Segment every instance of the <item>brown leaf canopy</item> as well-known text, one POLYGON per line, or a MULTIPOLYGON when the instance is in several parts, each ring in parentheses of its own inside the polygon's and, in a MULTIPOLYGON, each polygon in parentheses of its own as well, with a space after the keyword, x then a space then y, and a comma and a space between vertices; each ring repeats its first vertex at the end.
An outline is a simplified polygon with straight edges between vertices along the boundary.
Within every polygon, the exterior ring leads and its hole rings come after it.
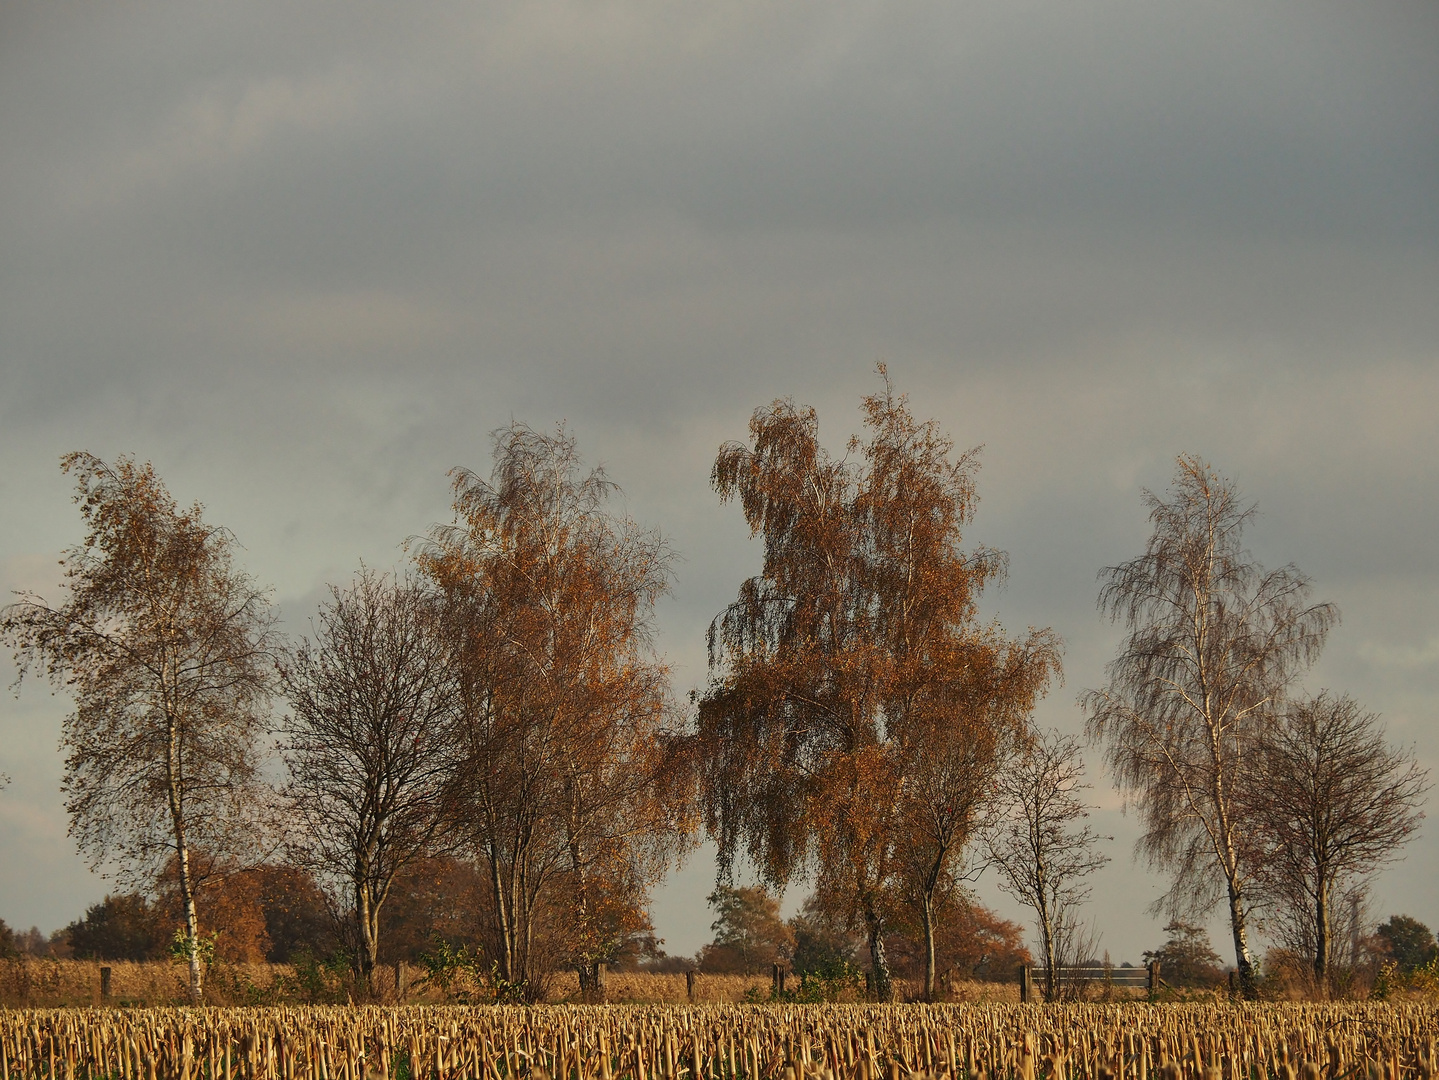
POLYGON ((818 869, 820 890, 876 895, 899 869, 894 857, 900 846, 923 847, 922 831, 938 829, 943 863, 972 806, 975 779, 1014 738, 1034 700, 1057 670, 1057 642, 1046 630, 1014 643, 997 626, 978 623, 975 603, 986 585, 1004 576, 1006 557, 990 548, 964 549, 962 533, 974 516, 977 450, 959 455, 934 421, 917 422, 885 377, 884 391, 863 399, 866 439, 851 438, 845 457, 834 458, 819 444, 816 412, 783 399, 754 412, 749 445, 727 443, 718 454, 711 479, 722 500, 738 500, 753 535, 764 538, 763 570, 741 585, 738 597, 710 627, 711 679, 699 712, 703 799, 708 827, 719 842, 722 873, 744 852, 771 885, 781 886, 806 867, 818 869))

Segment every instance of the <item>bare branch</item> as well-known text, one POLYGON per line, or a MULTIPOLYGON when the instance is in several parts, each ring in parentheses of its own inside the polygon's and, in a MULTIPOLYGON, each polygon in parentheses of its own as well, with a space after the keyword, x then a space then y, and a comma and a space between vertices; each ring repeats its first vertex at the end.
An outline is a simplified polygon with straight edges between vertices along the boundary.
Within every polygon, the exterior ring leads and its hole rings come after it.
POLYGON ((1253 781, 1255 751, 1266 725, 1294 678, 1316 658, 1339 614, 1332 605, 1309 603, 1310 581, 1292 566, 1266 572, 1242 547, 1242 534, 1256 510, 1242 503, 1234 486, 1197 458, 1182 456, 1167 501, 1145 492, 1154 529, 1145 554, 1103 572, 1100 608, 1130 631, 1109 671, 1109 687, 1082 694, 1090 738, 1105 744, 1107 766, 1127 801, 1138 808, 1145 830, 1137 846, 1153 866, 1171 871, 1174 883, 1159 905, 1178 915, 1206 910, 1222 897, 1226 898, 1240 977, 1247 995, 1255 991, 1247 924, 1254 902, 1254 857, 1246 847, 1250 824, 1244 820, 1244 794, 1253 781))
POLYGON ((1387 745, 1378 716, 1364 711, 1351 698, 1323 693, 1292 703, 1266 731, 1258 748, 1256 782, 1249 791, 1246 818, 1255 824, 1262 869, 1261 892, 1273 906, 1283 942, 1310 961, 1317 990, 1328 993, 1337 903, 1357 891, 1413 837, 1423 816, 1420 807, 1430 785, 1428 772, 1420 767, 1412 754, 1387 745))

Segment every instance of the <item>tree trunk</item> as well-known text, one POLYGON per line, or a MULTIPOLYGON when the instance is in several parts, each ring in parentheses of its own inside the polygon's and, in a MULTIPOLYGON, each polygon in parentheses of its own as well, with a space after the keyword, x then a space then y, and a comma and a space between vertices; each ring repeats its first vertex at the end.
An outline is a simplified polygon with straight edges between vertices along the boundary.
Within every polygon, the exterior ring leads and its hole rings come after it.
POLYGON ((365 993, 373 998, 375 989, 374 983, 375 973, 378 963, 379 910, 366 879, 368 875, 362 873, 356 887, 356 911, 360 934, 359 974, 365 993))
POLYGON ((523 911, 522 936, 520 940, 519 990, 525 1004, 538 1004, 542 996, 542 985, 533 977, 536 973, 530 966, 529 961, 533 953, 535 924, 534 915, 537 904, 537 894, 528 890, 523 895, 525 906, 523 911))
POLYGON ((192 882, 188 848, 182 840, 178 850, 179 874, 181 893, 186 923, 189 981, 189 990, 192 1004, 202 1004, 204 971, 200 950, 199 926, 192 882))
POLYGON ((1218 827, 1223 846, 1216 851, 1226 876, 1231 926, 1235 951, 1240 994, 1244 1000, 1253 1000, 1258 996, 1253 959, 1248 943, 1246 917, 1243 907, 1243 897, 1238 884, 1240 880, 1239 863, 1233 838, 1236 832, 1231 824, 1219 755, 1216 748, 1214 755, 1216 773, 1211 796, 1219 812, 1218 827))
POLYGON ((500 955, 496 958, 499 977, 507 982, 513 981, 513 957, 511 923, 509 904, 510 897, 504 881, 504 876, 498 853, 491 849, 487 854, 491 872, 491 882, 495 897, 495 913, 498 924, 498 936, 500 944, 500 955))
POLYGON ((925 962, 923 995, 926 1002, 933 1002, 935 998, 935 971, 936 963, 933 894, 926 893, 922 900, 922 912, 925 962))
POLYGON ((1329 964, 1331 949, 1331 924, 1329 914, 1328 884, 1322 871, 1317 875, 1315 894, 1315 926, 1316 932, 1313 968, 1317 989, 1322 998, 1327 999, 1329 995, 1329 964))
POLYGON ((1253 1000, 1258 995, 1253 962, 1247 939, 1247 927, 1242 905, 1242 896, 1231 884, 1228 891, 1229 899, 1229 909, 1241 995, 1245 1000, 1253 1000))
POLYGON ((865 917, 868 934, 868 942, 873 978, 873 987, 876 1000, 880 1002, 890 1002, 893 997, 893 984, 883 939, 883 919, 867 903, 865 911, 865 917))
POLYGON ((200 950, 199 929, 185 825, 180 735, 179 725, 173 714, 167 711, 168 742, 166 768, 167 795, 175 841, 179 882, 186 925, 186 940, 189 975, 189 991, 192 1005, 202 1004, 204 972, 200 950))
POLYGON ((584 958, 577 966, 579 977, 581 1001, 586 1003, 603 1004, 605 1000, 603 962, 584 958))
POLYGON ((1058 989, 1058 975, 1056 969, 1059 960, 1055 940, 1054 918, 1049 906, 1042 879, 1041 883, 1035 895, 1036 903, 1035 907, 1045 965, 1044 998, 1046 1002, 1053 1002, 1057 999, 1058 989))
POLYGON ((513 862, 510 871, 509 923, 511 940, 508 945, 511 955, 512 980, 514 991, 522 994, 528 991, 528 962, 530 935, 529 919, 531 912, 528 903, 528 883, 525 876, 522 849, 517 843, 513 862))

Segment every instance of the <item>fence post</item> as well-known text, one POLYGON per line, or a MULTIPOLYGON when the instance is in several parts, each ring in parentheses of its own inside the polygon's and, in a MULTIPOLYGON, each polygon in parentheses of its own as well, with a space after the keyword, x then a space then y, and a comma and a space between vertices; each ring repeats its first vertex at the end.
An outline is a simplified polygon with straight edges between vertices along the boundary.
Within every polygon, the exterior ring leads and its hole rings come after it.
POLYGON ((108 966, 102 966, 100 969, 100 992, 102 1001, 108 1001, 111 996, 112 982, 112 968, 108 966))
POLYGON ((690 1004, 695 1004, 697 1000, 697 992, 696 985, 697 977, 694 969, 690 969, 686 971, 686 989, 687 999, 690 1004))
POLYGON ((1151 998, 1159 988, 1162 982, 1160 975, 1161 969, 1161 963, 1158 961, 1151 961, 1147 966, 1147 989, 1151 998))
POLYGON ((1020 998, 1021 1003, 1030 1003, 1033 998, 1033 973, 1030 966, 1021 966, 1019 976, 1020 998))

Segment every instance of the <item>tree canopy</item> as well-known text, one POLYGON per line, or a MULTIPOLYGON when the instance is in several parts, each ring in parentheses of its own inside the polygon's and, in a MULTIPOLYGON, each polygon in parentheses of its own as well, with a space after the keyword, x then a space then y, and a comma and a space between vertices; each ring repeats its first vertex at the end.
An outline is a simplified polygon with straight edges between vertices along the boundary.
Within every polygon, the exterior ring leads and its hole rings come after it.
POLYGON ((865 927, 877 992, 884 999, 890 990, 884 943, 887 910, 907 864, 910 883, 932 898, 968 837, 976 796, 1058 666, 1057 640, 1045 629, 1014 642, 977 618, 977 596, 1006 571, 1004 554, 982 546, 966 551, 962 533, 974 515, 977 452, 958 455, 934 421, 917 422, 882 370, 884 390, 862 401, 867 438, 851 438, 846 457, 834 458, 819 444, 817 413, 784 400, 754 411, 750 443, 721 446, 711 479, 722 500, 738 500, 752 534, 764 538, 763 570, 741 584, 738 597, 712 624, 709 637, 711 677, 698 714, 703 807, 725 877, 742 852, 771 886, 781 887, 802 871, 814 871, 818 893, 848 908, 865 927))
POLYGON ((534 956, 546 919, 557 929, 549 938, 579 967, 588 990, 598 964, 622 944, 629 924, 616 913, 630 908, 692 833, 689 774, 665 665, 652 653, 653 607, 670 583, 672 555, 661 535, 606 507, 616 487, 600 469, 584 470, 574 439, 562 430, 544 435, 517 423, 496 433, 490 479, 460 469, 453 472, 454 523, 434 528, 418 552, 419 567, 438 592, 442 619, 456 666, 459 760, 449 798, 460 834, 485 865, 493 916, 487 942, 503 980, 525 998, 540 994, 543 969, 560 959, 534 956))
MULTIPOLYGON (((264 707, 273 683, 273 656, 278 643, 267 592, 232 565, 232 534, 204 522, 199 503, 181 511, 151 467, 122 457, 113 466, 86 452, 65 456, 62 469, 76 476, 76 496, 88 532, 82 544, 64 553, 66 602, 55 608, 31 594, 0 612, 0 634, 14 646, 22 674, 35 665, 74 694, 75 708, 65 721, 61 742, 67 756, 63 783, 71 834, 96 865, 114 864, 132 881, 148 884, 173 860, 183 911, 193 1000, 201 1000, 203 972, 195 894, 206 874, 191 858, 195 851, 232 854, 246 850, 255 835, 253 807, 265 791, 258 775, 258 740, 265 727, 264 707)), ((214 872, 227 872, 233 861, 209 860, 214 872)))

